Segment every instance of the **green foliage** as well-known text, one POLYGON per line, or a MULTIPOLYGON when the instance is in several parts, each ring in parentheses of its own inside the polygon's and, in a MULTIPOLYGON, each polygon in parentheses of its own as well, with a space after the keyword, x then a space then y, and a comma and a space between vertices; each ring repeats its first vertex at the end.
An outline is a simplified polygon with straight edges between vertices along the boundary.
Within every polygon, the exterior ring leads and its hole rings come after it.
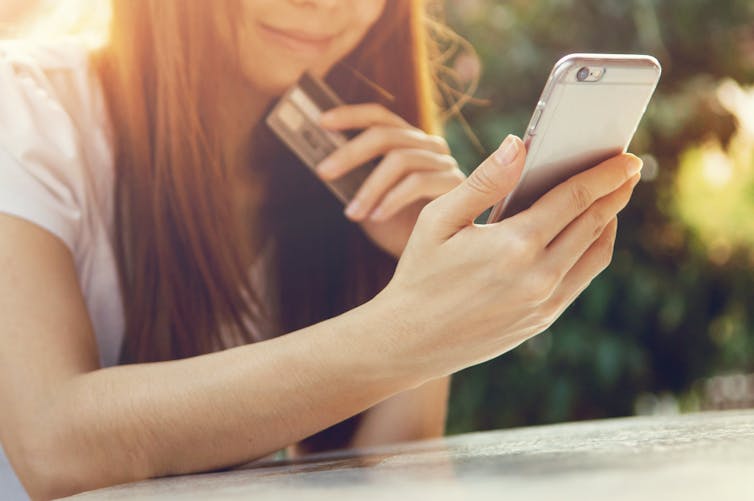
MULTIPOLYGON (((497 359, 455 375, 449 421, 450 433, 520 425, 633 414, 639 395, 673 393, 685 408, 695 408, 703 398, 694 382, 716 374, 754 371, 754 246, 731 246, 722 257, 676 208, 677 178, 684 158, 699 162, 699 148, 710 140, 725 146, 736 131, 736 120, 717 102, 716 91, 724 77, 749 85, 754 79, 754 4, 749 0, 510 0, 447 0, 448 23, 476 47, 485 69, 476 97, 489 101, 489 106, 468 105, 463 114, 489 153, 509 131, 521 135, 553 62, 570 52, 650 53, 659 58, 664 68, 662 82, 630 150, 644 156, 648 168, 631 204, 622 214, 614 262, 550 330, 497 359)), ((471 170, 482 159, 456 120, 447 126, 451 144, 461 164, 471 170)), ((700 199, 695 212, 704 213, 706 199, 700 199)), ((739 205, 736 217, 747 220, 739 205)))

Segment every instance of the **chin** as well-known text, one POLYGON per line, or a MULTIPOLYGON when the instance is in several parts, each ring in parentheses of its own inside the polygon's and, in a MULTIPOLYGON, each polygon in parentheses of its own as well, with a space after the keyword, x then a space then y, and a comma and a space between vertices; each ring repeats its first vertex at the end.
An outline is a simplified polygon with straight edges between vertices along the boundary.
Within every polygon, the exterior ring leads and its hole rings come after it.
POLYGON ((283 94, 292 86, 296 83, 304 72, 309 71, 319 78, 323 78, 327 73, 328 69, 323 66, 330 66, 326 64, 311 65, 290 63, 290 65, 283 65, 278 60, 277 64, 267 64, 258 62, 252 66, 246 67, 244 73, 248 81, 254 89, 266 96, 277 97, 283 94), (259 71, 263 68, 275 68, 269 71, 259 71))
POLYGON ((250 85, 254 91, 259 93, 264 96, 277 97, 281 95, 296 82, 304 70, 296 72, 280 72, 279 70, 272 73, 258 74, 258 67, 253 74, 246 73, 246 77, 250 85))

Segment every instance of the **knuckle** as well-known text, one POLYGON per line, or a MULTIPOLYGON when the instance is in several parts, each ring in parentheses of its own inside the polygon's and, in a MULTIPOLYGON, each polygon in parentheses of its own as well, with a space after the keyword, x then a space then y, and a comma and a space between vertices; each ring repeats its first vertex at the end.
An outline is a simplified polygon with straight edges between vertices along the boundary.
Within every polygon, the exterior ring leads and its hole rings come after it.
POLYGON ((601 236, 605 228, 606 219, 603 213, 603 211, 595 207, 593 207, 588 214, 589 224, 593 231, 592 237, 595 240, 601 236))
POLYGON ((396 149, 391 151, 387 154, 393 157, 395 163, 404 166, 411 163, 412 159, 411 151, 404 149, 396 149))
POLYGON ((529 254, 533 254, 537 252, 541 246, 541 231, 533 225, 527 225, 522 227, 518 231, 518 239, 520 240, 524 250, 529 254))
POLYGON ((421 173, 417 172, 413 172, 405 177, 403 183, 408 191, 415 191, 421 186, 423 181, 423 177, 421 173))
POLYGON ((410 162, 408 155, 404 150, 392 150, 384 156, 384 170, 391 175, 397 175, 405 171, 410 162))
POLYGON ((542 322, 541 323, 543 326, 548 327, 553 324, 558 317, 563 304, 566 300, 559 294, 552 296, 542 308, 541 313, 542 322))
POLYGON ((460 172, 459 164, 455 158, 448 154, 442 156, 443 166, 446 170, 456 170, 460 172))
POLYGON ((593 230, 592 231, 592 241, 599 239, 602 235, 604 228, 603 226, 597 223, 592 226, 593 230))
POLYGON ((390 144, 394 142, 393 130, 389 127, 381 125, 375 125, 366 129, 362 134, 361 139, 367 148, 370 148, 381 151, 385 151, 390 144))
POLYGON ((453 169, 450 171, 450 178, 452 179, 452 183, 454 187, 459 185, 463 183, 467 178, 465 174, 459 169, 453 169))
POLYGON ((429 138, 438 148, 441 151, 445 154, 450 154, 450 149, 449 145, 447 141, 443 136, 437 135, 428 135, 429 138))
POLYGON ((506 254, 519 261, 527 262, 532 259, 536 251, 536 246, 528 230, 519 230, 519 231, 512 233, 506 242, 506 254))
POLYGON ((467 177, 464 173, 464 172, 459 169, 454 169, 452 170, 453 176, 458 183, 459 184, 464 182, 467 178, 467 177))
POLYGON ((547 270, 543 270, 530 274, 526 289, 525 297, 528 301, 539 304, 549 299, 554 292, 557 281, 557 275, 551 271, 547 270))
POLYGON ((582 211, 586 210, 591 204, 592 197, 590 191, 584 184, 576 183, 571 186, 570 191, 570 195, 572 203, 577 210, 582 211))
POLYGON ((558 271, 550 268, 545 268, 535 275, 535 279, 548 298, 552 295, 556 288, 560 278, 558 271))
POLYGON ((610 238, 605 241, 602 246, 601 258, 601 262, 603 269, 608 267, 612 261, 614 253, 613 250, 614 239, 610 238))
POLYGON ((384 142, 390 138, 392 130, 388 127, 381 125, 374 125, 366 130, 364 133, 368 138, 375 142, 384 142))
POLYGON ((611 238, 600 238, 594 245, 593 253, 594 253, 593 261, 598 273, 602 271, 608 267, 612 261, 613 255, 613 242, 611 238))

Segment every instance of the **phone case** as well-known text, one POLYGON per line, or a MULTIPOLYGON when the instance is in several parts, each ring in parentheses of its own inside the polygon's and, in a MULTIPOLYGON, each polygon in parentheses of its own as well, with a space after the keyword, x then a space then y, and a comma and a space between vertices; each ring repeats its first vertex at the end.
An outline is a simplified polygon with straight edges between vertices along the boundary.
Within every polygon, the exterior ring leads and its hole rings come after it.
POLYGON ((523 139, 527 149, 526 163, 519 184, 510 195, 494 206, 488 219, 488 223, 496 222, 527 209, 550 189, 574 175, 626 150, 631 141, 659 80, 662 68, 654 57, 642 55, 573 54, 563 58, 554 66, 529 123, 523 139), (585 68, 594 70, 583 80, 585 68))

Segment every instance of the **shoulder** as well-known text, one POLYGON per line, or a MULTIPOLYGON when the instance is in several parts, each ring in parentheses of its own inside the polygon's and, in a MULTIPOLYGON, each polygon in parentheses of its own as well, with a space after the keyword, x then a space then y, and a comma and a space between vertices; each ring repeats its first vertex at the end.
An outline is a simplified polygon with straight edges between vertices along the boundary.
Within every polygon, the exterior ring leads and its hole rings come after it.
POLYGON ((0 52, 4 61, 28 68, 52 71, 69 71, 79 69, 86 63, 90 51, 84 42, 73 38, 64 38, 53 42, 49 41, 40 41, 32 39, 12 39, 0 40, 0 52))
POLYGON ((45 140, 63 138, 62 132, 74 133, 72 129, 93 125, 104 126, 102 100, 97 78, 89 62, 91 53, 84 44, 71 39, 53 43, 13 40, 0 41, 0 134, 5 140, 6 146, 22 145, 34 137, 44 136, 45 140), (58 132, 52 136, 39 133, 53 129, 58 132))
POLYGON ((72 39, 53 44, 28 41, 0 41, 0 185, 0 210, 24 217, 48 229, 64 240, 75 253, 77 240, 92 204, 97 203, 97 191, 105 190, 111 183, 109 133, 104 104, 98 80, 90 64, 90 52, 84 44, 72 39))

